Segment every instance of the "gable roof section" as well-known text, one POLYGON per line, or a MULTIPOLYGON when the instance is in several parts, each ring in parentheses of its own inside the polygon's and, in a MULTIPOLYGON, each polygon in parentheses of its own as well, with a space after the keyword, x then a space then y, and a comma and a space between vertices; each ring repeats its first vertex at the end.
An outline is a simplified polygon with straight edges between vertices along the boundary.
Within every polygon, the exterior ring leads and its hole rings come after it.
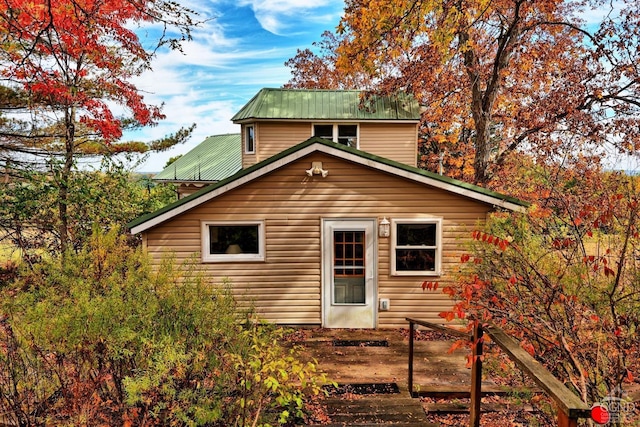
POLYGON ((409 166, 380 157, 318 137, 312 138, 248 168, 218 183, 206 187, 201 190, 149 214, 139 217, 127 225, 134 234, 145 231, 233 189, 245 184, 310 154, 317 151, 400 177, 437 188, 481 202, 515 211, 524 211, 528 205, 526 202, 467 183, 409 166))
POLYGON ((241 134, 225 134, 221 135, 210 136, 152 178, 157 181, 176 182, 218 182, 240 171, 242 164, 241 134))
POLYGON ((293 120, 354 120, 401 121, 418 122, 420 118, 420 108, 417 101, 411 95, 401 94, 394 96, 374 96, 366 102, 366 108, 361 107, 361 97, 362 91, 352 90, 321 90, 299 89, 280 89, 266 88, 259 91, 231 120, 235 123, 257 120, 276 120, 280 119, 293 120))

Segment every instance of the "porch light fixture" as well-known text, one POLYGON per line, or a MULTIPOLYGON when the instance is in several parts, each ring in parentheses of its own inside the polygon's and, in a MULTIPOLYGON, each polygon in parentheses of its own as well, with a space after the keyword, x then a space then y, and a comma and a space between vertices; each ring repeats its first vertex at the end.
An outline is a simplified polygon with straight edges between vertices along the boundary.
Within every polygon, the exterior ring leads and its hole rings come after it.
POLYGON ((390 221, 385 217, 380 221, 379 226, 379 237, 389 237, 390 233, 390 221))
POLYGON ((312 164, 311 168, 305 171, 308 176, 310 177, 314 175, 320 175, 324 178, 328 175, 329 171, 322 168, 322 162, 312 162, 312 164))

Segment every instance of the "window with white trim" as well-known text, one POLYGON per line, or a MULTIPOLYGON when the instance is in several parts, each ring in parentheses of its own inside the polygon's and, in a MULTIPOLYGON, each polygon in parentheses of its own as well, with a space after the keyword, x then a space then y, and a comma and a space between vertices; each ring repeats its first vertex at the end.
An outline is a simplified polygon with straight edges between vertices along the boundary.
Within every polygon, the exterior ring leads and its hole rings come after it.
POLYGON ((255 152, 255 129, 253 125, 247 125, 245 128, 245 153, 248 154, 254 154, 255 152))
POLYGON ((441 269, 442 237, 442 218, 413 218, 411 219, 392 219, 391 246, 391 275, 415 276, 422 275, 440 275, 441 269))
POLYGON ((264 261, 265 257, 265 242, 264 221, 229 221, 217 222, 202 222, 202 258, 204 262, 225 262, 248 261, 264 261))
POLYGON ((313 136, 317 136, 323 138, 351 147, 358 148, 358 124, 313 124, 313 136))

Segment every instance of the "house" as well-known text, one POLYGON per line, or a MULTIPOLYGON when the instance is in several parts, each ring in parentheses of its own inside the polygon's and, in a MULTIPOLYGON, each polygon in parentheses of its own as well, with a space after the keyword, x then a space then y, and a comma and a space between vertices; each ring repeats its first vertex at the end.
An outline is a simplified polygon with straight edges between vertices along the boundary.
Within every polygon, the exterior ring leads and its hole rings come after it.
POLYGON ((417 131, 420 115, 418 104, 410 98, 375 98, 362 108, 359 92, 269 89, 261 91, 232 119, 241 125, 243 167, 239 172, 129 224, 131 232, 142 234, 143 244, 155 260, 171 252, 178 262, 194 258, 214 282, 229 278, 238 297, 251 299, 262 317, 275 323, 343 328, 404 327, 407 315, 441 323, 438 313, 451 307, 451 301, 439 290, 421 290, 424 280, 439 282, 440 288, 453 280, 470 231, 495 208, 523 211, 526 203, 501 194, 416 168, 417 131))
POLYGON ((240 170, 242 165, 241 134, 226 134, 208 137, 194 148, 179 158, 153 177, 153 181, 175 184, 179 199, 197 191, 207 185, 217 182, 234 174, 240 170))

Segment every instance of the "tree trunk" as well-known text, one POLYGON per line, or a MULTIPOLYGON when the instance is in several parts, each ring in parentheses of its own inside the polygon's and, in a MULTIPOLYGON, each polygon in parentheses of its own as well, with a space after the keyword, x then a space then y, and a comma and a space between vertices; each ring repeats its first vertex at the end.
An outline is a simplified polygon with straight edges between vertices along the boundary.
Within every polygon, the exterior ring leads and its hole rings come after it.
POLYGON ((503 86, 502 72, 508 68, 510 59, 521 35, 520 20, 521 5, 525 0, 518 0, 514 2, 513 13, 509 21, 501 30, 496 40, 496 52, 489 76, 483 81, 482 67, 479 60, 470 44, 470 36, 465 25, 461 25, 458 35, 460 46, 467 47, 463 54, 464 64, 470 84, 471 94, 471 108, 474 121, 476 134, 475 139, 474 178, 475 184, 482 185, 486 184, 489 178, 488 171, 490 162, 493 152, 498 146, 492 141, 490 129, 496 99, 503 86))
POLYGON ((491 138, 489 130, 489 121, 487 118, 488 114, 481 110, 477 115, 474 111, 475 128, 476 132, 475 139, 474 175, 474 183, 478 185, 482 185, 486 183, 488 179, 488 170, 492 148, 491 145, 491 138))
POLYGON ((58 214, 59 220, 59 229, 60 249, 63 255, 69 248, 70 239, 68 231, 69 227, 68 201, 69 197, 69 183, 74 161, 75 116, 75 108, 72 107, 65 112, 65 146, 64 161, 59 180, 58 214))

